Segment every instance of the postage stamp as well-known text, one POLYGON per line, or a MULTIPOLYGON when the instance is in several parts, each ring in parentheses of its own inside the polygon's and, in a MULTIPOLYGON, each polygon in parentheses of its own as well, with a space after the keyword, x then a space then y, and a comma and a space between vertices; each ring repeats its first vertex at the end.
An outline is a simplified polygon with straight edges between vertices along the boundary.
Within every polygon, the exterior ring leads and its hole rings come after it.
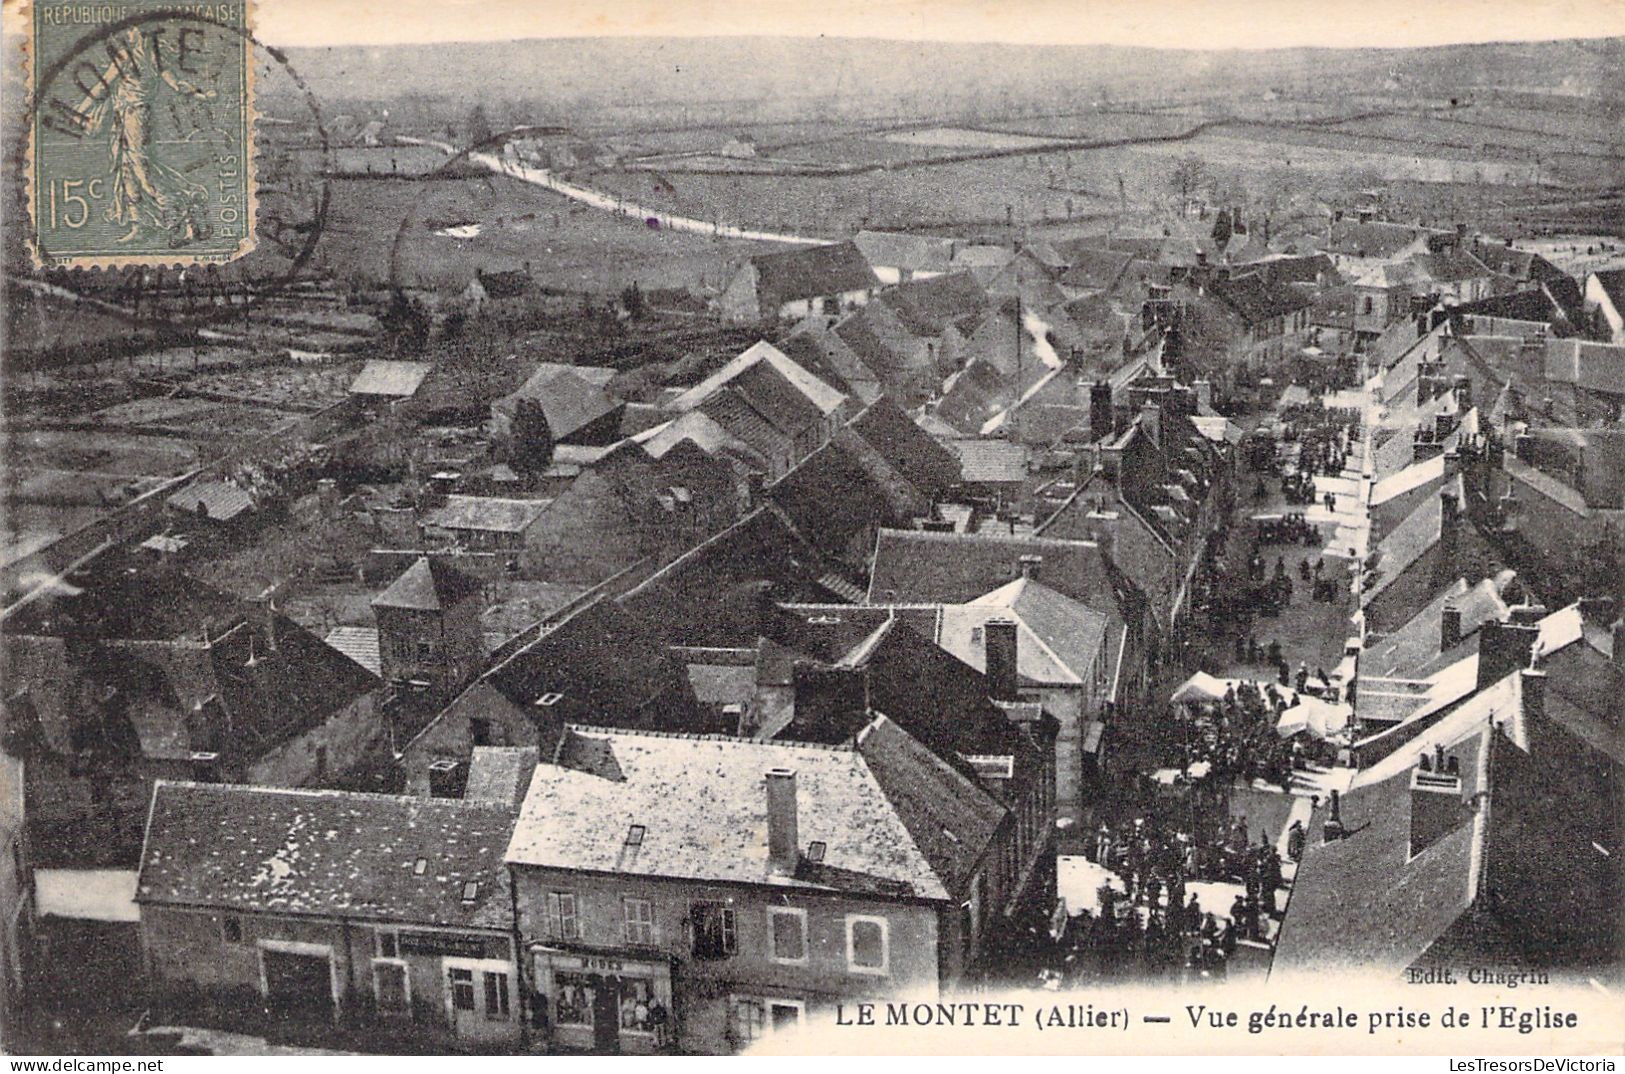
POLYGON ((39 0, 32 13, 29 191, 34 257, 41 267, 106 267, 221 263, 239 258, 255 247, 254 130, 251 0, 180 3, 169 0, 120 0, 110 3, 39 0))

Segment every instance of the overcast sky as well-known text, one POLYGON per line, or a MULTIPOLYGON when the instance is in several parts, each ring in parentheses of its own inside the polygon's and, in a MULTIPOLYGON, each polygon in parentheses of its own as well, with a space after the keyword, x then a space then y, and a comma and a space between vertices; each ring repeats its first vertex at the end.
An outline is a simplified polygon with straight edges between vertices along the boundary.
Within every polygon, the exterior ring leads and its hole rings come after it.
POLYGON ((829 36, 1054 44, 1113 44, 1179 48, 1362 47, 1625 35, 1625 0, 1011 0, 518 0, 263 0, 257 7, 258 37, 272 45, 382 44, 511 39, 533 37, 750 35, 829 36))

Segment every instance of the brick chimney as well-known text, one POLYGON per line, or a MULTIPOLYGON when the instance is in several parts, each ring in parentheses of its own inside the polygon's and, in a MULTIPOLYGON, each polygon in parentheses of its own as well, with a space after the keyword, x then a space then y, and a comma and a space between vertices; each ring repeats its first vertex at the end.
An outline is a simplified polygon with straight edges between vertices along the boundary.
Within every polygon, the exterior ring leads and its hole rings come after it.
POLYGON ((1195 392, 1199 412, 1211 410, 1212 404, 1212 383, 1204 379, 1195 380, 1192 386, 1195 392))
POLYGON ((766 785, 769 865, 771 872, 782 875, 793 875, 799 862, 798 808, 795 770, 779 767, 768 770, 766 777, 766 785))
POLYGON ((1538 626, 1490 620, 1482 625, 1478 632, 1478 670, 1475 688, 1481 690, 1520 669, 1528 666, 1533 646, 1539 634, 1538 626))
POLYGON ((1032 554, 1024 554, 1019 559, 1020 574, 1023 579, 1037 581, 1043 560, 1042 555, 1032 554))
POLYGON ((994 700, 1011 702, 1020 701, 1018 685, 1018 642, 1017 625, 1013 620, 998 618, 987 621, 984 626, 985 664, 989 695, 994 700))
POLYGON ((1340 792, 1334 788, 1331 793, 1329 814, 1323 825, 1323 840, 1328 843, 1338 841, 1345 837, 1347 833, 1341 815, 1341 799, 1340 792))
POLYGON ((1413 770, 1410 785, 1410 825, 1409 856, 1413 858, 1460 826, 1469 816, 1462 800, 1462 784, 1459 774, 1436 770, 1447 766, 1443 764, 1429 765, 1425 753, 1420 764, 1413 770))
POLYGON ((1092 442, 1097 442, 1111 435, 1114 430, 1114 419, 1112 401, 1112 390, 1110 384, 1103 380, 1097 380, 1090 388, 1089 396, 1090 402, 1090 437, 1092 442))
POLYGON ((280 585, 270 585, 250 602, 253 607, 253 626, 263 640, 268 649, 273 652, 277 650, 279 642, 278 633, 276 598, 280 589, 280 585))
POLYGON ((1433 575, 1435 585, 1443 585, 1453 581, 1458 577, 1457 567, 1460 524, 1460 507, 1459 498, 1453 488, 1448 487, 1440 491, 1440 530, 1433 575))
POLYGON ((1462 613, 1460 608, 1447 603, 1441 612, 1440 643, 1440 653, 1448 652, 1462 641, 1462 613))

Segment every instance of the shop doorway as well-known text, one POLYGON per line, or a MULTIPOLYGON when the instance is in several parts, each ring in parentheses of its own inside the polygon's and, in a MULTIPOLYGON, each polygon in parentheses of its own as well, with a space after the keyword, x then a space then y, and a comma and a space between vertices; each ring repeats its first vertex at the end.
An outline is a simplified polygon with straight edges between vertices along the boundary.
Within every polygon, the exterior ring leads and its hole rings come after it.
POLYGON ((619 1005, 619 978, 596 976, 590 978, 592 989, 592 1006, 595 1050, 602 1052, 618 1052, 620 1020, 619 1005))

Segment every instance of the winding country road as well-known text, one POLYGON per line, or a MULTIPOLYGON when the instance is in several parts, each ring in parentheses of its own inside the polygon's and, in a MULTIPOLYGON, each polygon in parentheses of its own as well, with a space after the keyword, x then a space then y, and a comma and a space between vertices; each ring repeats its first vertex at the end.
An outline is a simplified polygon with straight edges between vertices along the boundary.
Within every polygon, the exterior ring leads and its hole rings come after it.
MULTIPOLYGON (((641 221, 654 228, 688 232, 723 238, 802 245, 826 245, 830 239, 746 228, 678 215, 644 206, 610 194, 560 179, 547 170, 505 160, 497 154, 470 151, 465 157, 470 162, 494 172, 552 191, 565 197, 614 214, 641 221)), ((451 156, 457 152, 447 143, 401 136, 399 141, 435 147, 451 156)))

